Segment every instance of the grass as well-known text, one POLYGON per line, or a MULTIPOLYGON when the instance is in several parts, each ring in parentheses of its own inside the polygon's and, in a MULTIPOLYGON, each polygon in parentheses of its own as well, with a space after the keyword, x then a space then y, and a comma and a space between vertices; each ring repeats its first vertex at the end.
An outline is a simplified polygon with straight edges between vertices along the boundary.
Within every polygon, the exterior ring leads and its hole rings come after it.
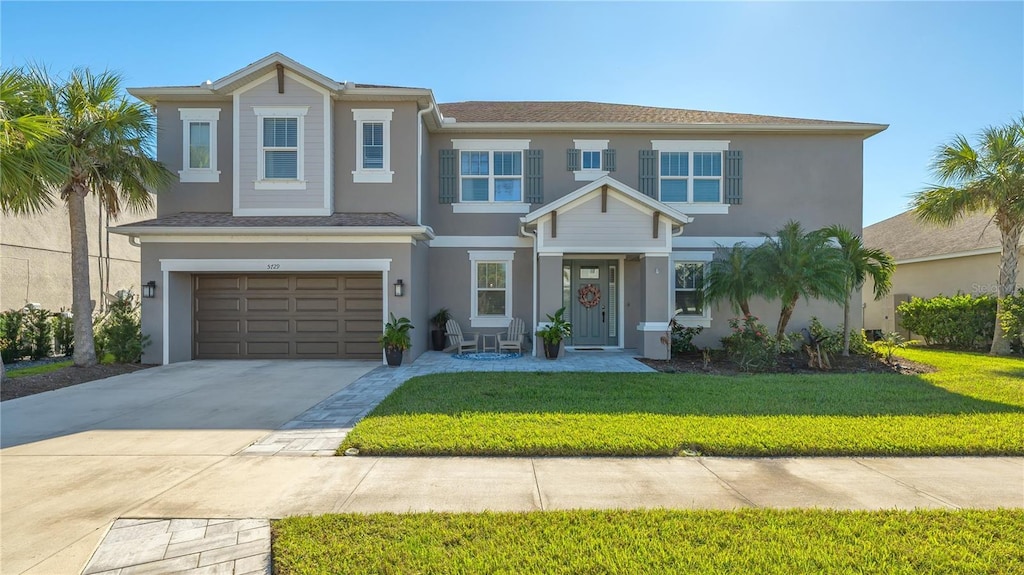
POLYGON ((938 372, 914 376, 894 374, 780 374, 741 376, 714 376, 691 374, 481 373, 440 374, 412 379, 395 391, 353 429, 338 450, 356 447, 366 455, 674 455, 687 450, 709 455, 762 456, 809 455, 1024 455, 1024 359, 928 350, 904 350, 905 358, 936 366, 938 372))
POLYGON ((15 379, 21 377, 36 375, 57 371, 64 368, 69 367, 73 364, 73 360, 69 360, 52 363, 9 371, 5 374, 10 378, 15 379))
POLYGON ((916 574, 921 573, 1024 573, 1024 510, 975 511, 880 511, 870 512, 752 509, 735 511, 559 511, 526 513, 333 515, 289 518, 273 522, 274 572, 281 575, 389 573, 533 573, 556 574, 617 573, 836 573, 916 574))

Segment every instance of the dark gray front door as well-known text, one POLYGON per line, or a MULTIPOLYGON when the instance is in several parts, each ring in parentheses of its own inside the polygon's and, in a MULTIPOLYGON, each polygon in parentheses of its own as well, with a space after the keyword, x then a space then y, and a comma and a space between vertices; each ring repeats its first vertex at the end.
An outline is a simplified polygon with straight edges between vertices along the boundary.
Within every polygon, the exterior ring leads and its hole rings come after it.
POLYGON ((614 275, 617 262, 604 260, 565 260, 563 274, 568 276, 563 284, 567 289, 566 298, 568 305, 567 309, 573 328, 571 345, 578 347, 616 345, 616 285, 614 275))

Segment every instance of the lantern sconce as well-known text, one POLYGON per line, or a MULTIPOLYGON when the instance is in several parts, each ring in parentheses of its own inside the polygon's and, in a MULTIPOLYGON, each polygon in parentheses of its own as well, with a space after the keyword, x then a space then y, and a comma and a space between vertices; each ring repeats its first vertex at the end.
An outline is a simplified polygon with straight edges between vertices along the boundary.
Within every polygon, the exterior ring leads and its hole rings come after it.
POLYGON ((397 279, 394 285, 394 294, 396 297, 400 297, 404 296, 404 283, 402 279, 397 279))
POLYGON ((142 297, 147 299, 151 298, 155 298, 156 292, 156 282, 152 280, 142 285, 142 297))

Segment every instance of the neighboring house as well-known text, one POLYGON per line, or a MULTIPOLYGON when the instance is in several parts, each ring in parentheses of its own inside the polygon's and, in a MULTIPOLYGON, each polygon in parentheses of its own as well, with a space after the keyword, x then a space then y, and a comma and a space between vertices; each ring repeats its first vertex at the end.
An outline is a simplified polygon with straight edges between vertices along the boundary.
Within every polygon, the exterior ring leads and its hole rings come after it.
MULTIPOLYGON (((0 215, 0 310, 19 309, 31 302, 50 310, 70 309, 72 304, 71 277, 70 230, 67 211, 63 204, 59 204, 38 215, 0 215)), ((142 214, 124 213, 116 220, 108 218, 93 195, 86 200, 89 249, 91 295, 96 311, 103 310, 113 294, 122 289, 131 289, 138 295, 140 271, 140 248, 130 244, 129 238, 111 233, 112 226, 152 217, 156 211, 149 210, 142 214), (111 294, 101 298, 101 294, 111 294)))
MULTIPOLYGON (((892 279, 892 288, 889 295, 877 301, 872 297, 873 285, 870 281, 862 290, 864 314, 863 325, 865 330, 886 333, 901 331, 897 321, 896 306, 912 297, 928 298, 940 295, 954 295, 961 293, 976 295, 998 293, 999 266, 1001 249, 1000 233, 989 214, 973 214, 948 227, 919 221, 911 210, 864 228, 863 239, 868 247, 884 249, 895 259, 897 266, 892 279)), ((1018 265, 1018 286, 1020 282, 1021 265, 1018 265)))
MULTIPOLYGON (((415 326, 412 358, 427 350, 430 314, 447 306, 466 331, 496 333, 521 316, 531 332, 559 307, 566 305, 575 333, 567 345, 579 348, 630 348, 652 359, 667 356, 662 339, 673 309, 686 325, 707 327, 701 342, 714 345, 728 330, 729 309, 702 306, 697 295, 704 267, 717 245, 754 242, 795 217, 810 229, 836 223, 861 231, 863 140, 887 127, 879 125, 583 102, 465 102, 437 105, 431 90, 336 82, 276 52, 219 80, 198 86, 137 88, 129 92, 157 108, 159 160, 180 174, 180 182, 159 197, 157 219, 117 228, 142 242, 142 282, 156 281, 156 297, 143 302, 143 326, 152 339, 145 362, 173 362, 197 358, 382 357, 376 341, 388 312, 409 317, 415 326)), ((839 306, 813 301, 800 306, 792 325, 799 329, 814 314, 833 324, 842 320, 839 306)), ((775 302, 756 307, 768 322, 779 306, 775 302)))

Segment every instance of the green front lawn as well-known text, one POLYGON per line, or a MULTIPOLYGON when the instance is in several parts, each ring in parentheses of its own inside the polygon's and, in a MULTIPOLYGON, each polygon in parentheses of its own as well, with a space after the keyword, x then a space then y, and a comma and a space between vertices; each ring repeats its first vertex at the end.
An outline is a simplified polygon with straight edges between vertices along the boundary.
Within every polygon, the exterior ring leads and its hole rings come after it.
POLYGON ((1024 573, 1024 511, 896 511, 862 512, 748 509, 737 511, 581 511, 518 513, 333 515, 284 519, 273 523, 274 572, 283 575, 385 573, 533 573, 556 574, 603 573, 887 573, 1024 573))
POLYGON ((6 374, 8 377, 13 379, 27 376, 36 375, 57 371, 64 368, 69 367, 73 364, 73 360, 68 360, 14 370, 10 370, 6 374))
POLYGON ((937 366, 939 372, 915 376, 892 374, 857 374, 714 376, 692 374, 482 373, 439 374, 412 379, 390 395, 347 436, 338 453, 355 446, 366 455, 673 455, 685 451, 713 455, 1024 455, 1024 360, 928 350, 904 350, 908 359, 937 366))

